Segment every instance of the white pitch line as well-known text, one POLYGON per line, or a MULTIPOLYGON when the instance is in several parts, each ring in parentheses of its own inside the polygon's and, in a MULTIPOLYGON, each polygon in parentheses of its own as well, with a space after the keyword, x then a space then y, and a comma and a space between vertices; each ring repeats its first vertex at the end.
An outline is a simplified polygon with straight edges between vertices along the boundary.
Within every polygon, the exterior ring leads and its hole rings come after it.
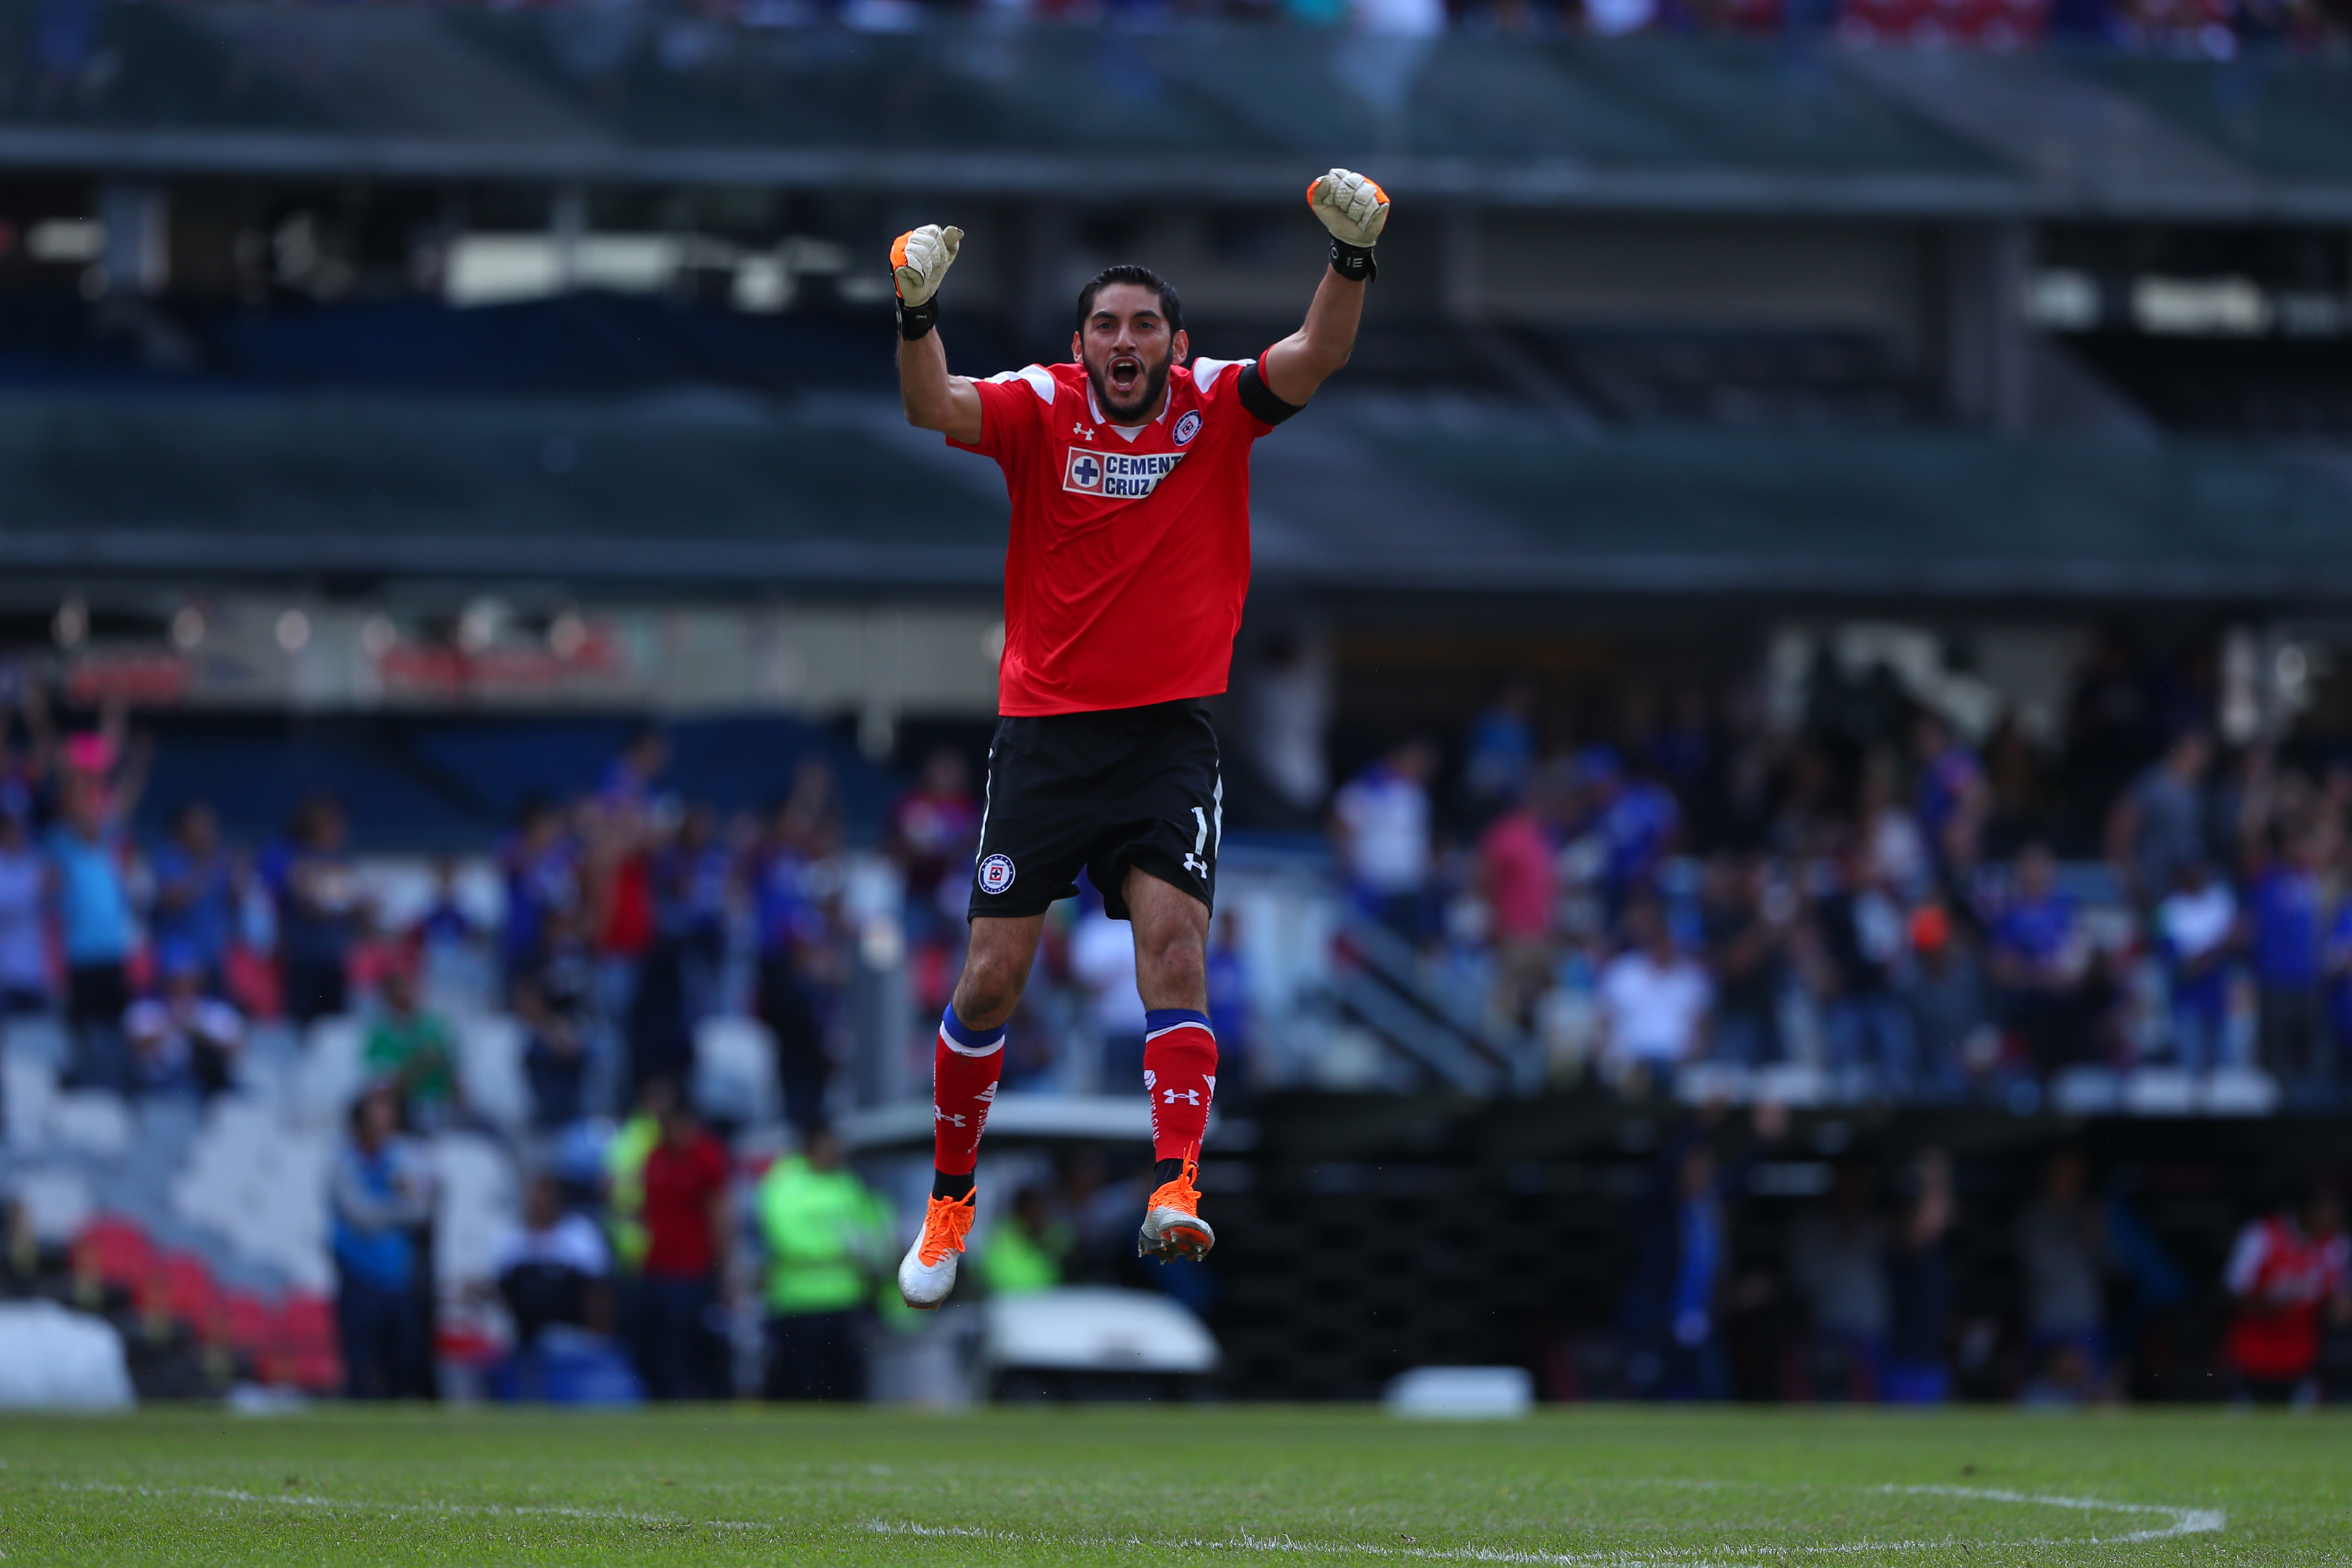
POLYGON ((2226 1514, 2221 1510, 2159 1505, 2118 1503, 2099 1500, 2020 1492, 2007 1489, 1940 1485, 1888 1486, 1881 1489, 1889 1493, 1938 1496, 2091 1511, 2170 1515, 2172 1521, 2162 1529, 2144 1530, 2105 1539, 2091 1537, 2090 1542, 2105 1544, 2147 1542, 2199 1533, 2218 1532, 2226 1528, 2226 1514))
MULTIPOLYGON (((1712 1549, 1717 1555, 1675 1547, 1643 1553, 1622 1552, 1559 1552, 1475 1546, 1449 1548, 1316 1542, 1244 1534, 1223 1538, 1082 1537, 974 1526, 946 1526, 875 1520, 856 1528, 868 1533, 1045 1544, 1070 1544, 1082 1540, 1171 1551, 1252 1551, 1286 1554, 1525 1565, 1528 1568, 1752 1568, 1758 1562, 1789 1558, 1962 1549, 1982 1545, 2049 1547, 2134 1544, 2222 1531, 2227 1518, 2221 1510, 2137 1503, 1962 1486, 1890 1484, 1874 1489, 1888 1495, 1939 1496, 1976 1501, 2165 1518, 2165 1525, 2105 1537, 2021 1537, 1992 1542, 1951 1538, 1811 1544, 1725 1546, 1712 1549)), ((782 1528, 775 1522, 549 1505, 437 1502, 412 1503, 332 1498, 306 1493, 262 1493, 217 1486, 166 1486, 55 1481, 60 1489, 156 1499, 195 1498, 255 1505, 447 1517, 542 1517, 577 1521, 765 1531, 782 1528)))
POLYGON ((719 1529, 769 1530, 778 1527, 762 1522, 583 1508, 566 1505, 477 1504, 445 1502, 404 1503, 372 1500, 339 1499, 303 1493, 257 1493, 238 1489, 197 1485, 176 1487, 61 1481, 53 1483, 61 1489, 160 1499, 180 1497, 270 1506, 450 1517, 546 1517, 600 1522, 685 1526, 702 1525, 719 1529))

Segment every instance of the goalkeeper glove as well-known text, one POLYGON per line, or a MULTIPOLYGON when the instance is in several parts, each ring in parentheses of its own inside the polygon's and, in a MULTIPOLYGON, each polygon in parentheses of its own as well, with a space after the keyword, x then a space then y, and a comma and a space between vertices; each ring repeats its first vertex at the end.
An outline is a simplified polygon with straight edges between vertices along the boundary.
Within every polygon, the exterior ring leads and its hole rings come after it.
POLYGON ((1356 281, 1370 281, 1377 278, 1377 267, 1372 253, 1387 220, 1391 203, 1377 183, 1350 171, 1337 167, 1312 182, 1307 191, 1310 208, 1333 237, 1330 265, 1341 277, 1356 281))
POLYGON ((959 227, 927 225, 901 235, 892 243, 891 258, 898 301, 898 319, 903 341, 914 342, 934 330, 937 320, 937 290, 956 257, 963 236, 959 227))

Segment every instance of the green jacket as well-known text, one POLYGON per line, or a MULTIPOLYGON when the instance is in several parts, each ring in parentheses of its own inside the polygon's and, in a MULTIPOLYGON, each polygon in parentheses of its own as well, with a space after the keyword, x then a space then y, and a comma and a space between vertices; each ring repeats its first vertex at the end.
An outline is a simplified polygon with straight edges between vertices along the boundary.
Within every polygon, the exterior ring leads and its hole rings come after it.
POLYGON ((395 1077, 405 1096, 417 1102, 437 1105, 453 1104, 457 1094, 455 1050, 447 1026, 436 1016, 420 1012, 405 1019, 385 1016, 374 1022, 364 1044, 363 1063, 371 1078, 395 1077))
POLYGON ((982 1280, 992 1292, 1007 1295, 1042 1291, 1057 1286, 1061 1279, 1060 1260, 1068 1252, 1071 1239, 1064 1226, 1049 1226, 1042 1236, 1032 1236, 1021 1220, 1009 1214, 994 1223, 978 1258, 982 1280))
POLYGON ((755 1200, 767 1255, 766 1306, 773 1316, 855 1309, 866 1300, 868 1280, 884 1265, 889 1243, 890 1217, 887 1205, 848 1170, 817 1172, 799 1154, 778 1160, 761 1181, 755 1200))
POLYGON ((649 1245, 642 1216, 644 1200, 643 1175, 646 1159, 662 1136, 657 1120, 639 1113, 622 1125, 607 1144, 605 1156, 608 1182, 608 1206, 610 1237, 617 1263, 623 1271, 634 1273, 641 1268, 649 1245))

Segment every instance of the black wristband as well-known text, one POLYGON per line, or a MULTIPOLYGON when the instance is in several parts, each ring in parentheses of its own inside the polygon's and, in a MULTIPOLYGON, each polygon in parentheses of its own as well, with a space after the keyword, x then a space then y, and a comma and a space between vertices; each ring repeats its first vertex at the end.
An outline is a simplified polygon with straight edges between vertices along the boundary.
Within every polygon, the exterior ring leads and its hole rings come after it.
POLYGON ((938 300, 935 296, 919 306, 908 306, 901 300, 898 305, 898 319, 902 340, 906 342, 918 341, 933 331, 938 321, 938 300))
POLYGON ((1333 237, 1329 266, 1333 270, 1348 280, 1367 283, 1376 280, 1378 270, 1372 249, 1367 247, 1356 247, 1333 237))

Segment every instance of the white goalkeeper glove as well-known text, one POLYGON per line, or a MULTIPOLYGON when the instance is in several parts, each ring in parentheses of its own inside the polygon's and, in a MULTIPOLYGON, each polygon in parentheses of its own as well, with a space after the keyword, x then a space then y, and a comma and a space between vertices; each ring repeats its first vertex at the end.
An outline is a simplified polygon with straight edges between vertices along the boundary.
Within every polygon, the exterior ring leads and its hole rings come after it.
POLYGON ((1388 218, 1391 202, 1383 190, 1372 180, 1349 170, 1335 168, 1312 182, 1307 191, 1310 209, 1334 237, 1330 266, 1343 277, 1357 281, 1370 281, 1378 276, 1372 253, 1388 218))
POLYGON ((963 232, 958 227, 926 225, 898 236, 891 247, 891 259, 899 304, 898 313, 903 340, 912 342, 934 329, 937 319, 937 290, 958 253, 963 232))

